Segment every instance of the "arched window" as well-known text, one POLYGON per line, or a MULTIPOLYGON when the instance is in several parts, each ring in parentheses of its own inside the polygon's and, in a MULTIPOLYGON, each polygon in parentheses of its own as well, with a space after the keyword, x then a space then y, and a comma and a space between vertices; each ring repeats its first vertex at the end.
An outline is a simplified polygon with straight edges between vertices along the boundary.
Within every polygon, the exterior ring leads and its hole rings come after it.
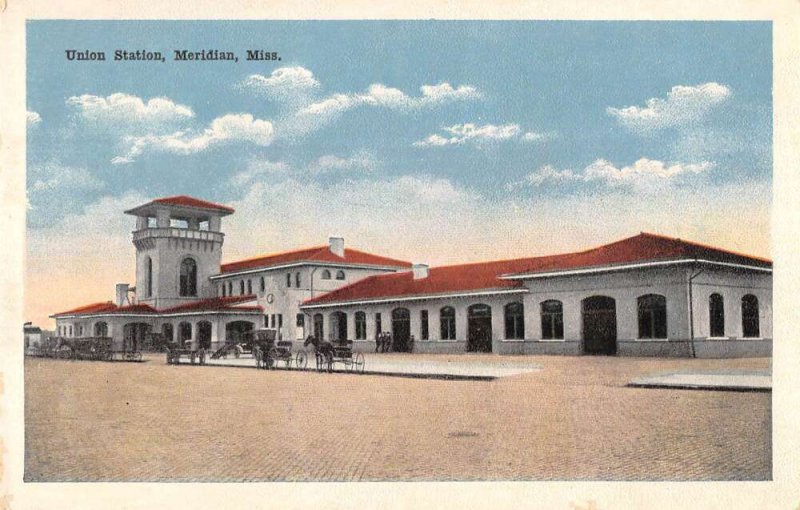
POLYGON ((667 339, 667 322, 666 299, 663 295, 649 294, 637 297, 638 319, 638 338, 643 339, 667 339))
POLYGON ((179 296, 197 296, 197 263, 191 258, 186 258, 181 262, 180 269, 180 289, 179 296))
POLYGON ((332 279, 331 278, 331 273, 330 271, 326 269, 321 273, 321 279, 326 280, 332 279))
POLYGON ((741 305, 742 309, 742 325, 743 337, 750 338, 756 338, 760 337, 759 308, 758 298, 752 294, 748 294, 743 296, 741 305))
POLYGON ((291 287, 292 281, 292 277, 291 273, 287 273, 286 276, 286 285, 287 287, 291 287))
POLYGON ((247 282, 247 294, 251 295, 252 293, 252 280, 248 279, 247 282))
POLYGON ((297 287, 299 288, 301 283, 301 279, 300 272, 297 272, 295 275, 295 287, 297 287))
POLYGON ((336 279, 339 280, 345 280, 345 272, 342 270, 338 270, 336 274, 336 279))
MULTIPOLYGON (((152 297, 152 259, 148 256, 146 259, 145 269, 146 273, 145 278, 145 297, 152 297)), ((97 335, 100 336, 105 336, 103 335, 97 335)))
POLYGON ((265 292, 266 287, 265 284, 265 279, 262 275, 260 278, 260 289, 262 293, 265 292))
POLYGON ((226 284, 223 282, 221 286, 221 293, 222 297, 226 297, 227 293, 226 284))
POLYGON ((525 339, 524 324, 524 305, 520 302, 512 302, 514 303, 509 303, 504 307, 505 323, 505 339, 525 339))
POLYGON ((455 309, 450 306, 441 308, 440 313, 440 331, 442 340, 456 340, 456 330, 455 309))
POLYGON ((364 311, 360 311, 355 313, 355 338, 358 340, 365 340, 367 335, 366 334, 366 315, 364 311))
POLYGON ((245 284, 244 280, 240 280, 240 295, 244 295, 245 293, 245 284))
POLYGON ((94 336, 99 337, 108 337, 108 326, 106 322, 101 321, 94 324, 94 336))
POLYGON ((710 294, 709 301, 709 317, 710 337, 725 337, 725 327, 724 304, 723 298, 719 293, 710 294))
POLYGON ((541 319, 542 339, 564 339, 563 311, 563 305, 561 301, 555 300, 548 300, 541 303, 541 319))

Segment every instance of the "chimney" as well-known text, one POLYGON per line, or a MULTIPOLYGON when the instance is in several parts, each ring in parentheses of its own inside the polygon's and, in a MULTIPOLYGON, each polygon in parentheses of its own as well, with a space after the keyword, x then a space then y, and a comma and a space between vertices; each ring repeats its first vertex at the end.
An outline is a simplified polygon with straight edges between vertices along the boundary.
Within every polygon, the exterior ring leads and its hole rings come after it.
POLYGON ((415 280, 427 278, 429 275, 429 266, 426 264, 421 264, 417 263, 412 265, 413 279, 415 280))
POLYGON ((331 252, 339 257, 343 258, 345 257, 344 238, 340 237, 331 236, 329 239, 329 248, 331 252))
POLYGON ((115 302, 117 306, 123 306, 126 304, 128 291, 130 285, 126 283, 121 283, 116 285, 116 300, 115 302))

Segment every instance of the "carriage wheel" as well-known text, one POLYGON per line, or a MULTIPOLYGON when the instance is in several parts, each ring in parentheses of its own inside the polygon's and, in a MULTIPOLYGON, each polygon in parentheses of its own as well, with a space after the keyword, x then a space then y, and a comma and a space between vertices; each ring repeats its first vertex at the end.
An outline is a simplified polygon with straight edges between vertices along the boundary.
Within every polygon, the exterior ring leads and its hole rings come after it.
POLYGON ((273 347, 268 351, 267 360, 268 364, 268 368, 272 369, 273 368, 277 368, 277 363, 280 358, 280 354, 277 349, 278 348, 273 347))
POLYGON ((363 373, 365 368, 365 360, 363 354, 359 352, 355 354, 353 362, 353 367, 354 371, 359 373, 363 373))
POLYGON ((305 351, 299 351, 296 355, 295 360, 295 364, 298 369, 305 369, 307 365, 307 355, 305 351))

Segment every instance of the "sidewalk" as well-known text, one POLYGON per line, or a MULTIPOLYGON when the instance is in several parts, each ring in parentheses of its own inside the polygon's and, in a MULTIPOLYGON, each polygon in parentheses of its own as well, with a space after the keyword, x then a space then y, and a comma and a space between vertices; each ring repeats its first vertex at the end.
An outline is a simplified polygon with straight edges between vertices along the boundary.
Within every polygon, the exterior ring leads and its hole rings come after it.
MULTIPOLYGON (((501 362, 495 361, 484 363, 477 361, 464 362, 460 361, 422 359, 418 360, 413 360, 406 357, 394 357, 390 355, 377 355, 365 352, 365 365, 364 374, 430 378, 473 380, 489 380, 538 371, 542 369, 541 365, 521 360, 517 361, 501 362)), ((255 367, 255 359, 248 357, 220 359, 207 359, 206 364, 216 366, 255 367)), ((340 363, 334 363, 333 368, 334 372, 347 372, 346 367, 340 363)), ((315 360, 312 356, 308 361, 307 370, 315 370, 315 360)), ((284 363, 278 362, 278 369, 284 370, 284 363)))
POLYGON ((659 374, 633 379, 627 386, 635 387, 658 388, 693 389, 728 391, 749 391, 770 392, 772 387, 771 376, 770 372, 739 372, 719 373, 686 372, 682 373, 659 374))

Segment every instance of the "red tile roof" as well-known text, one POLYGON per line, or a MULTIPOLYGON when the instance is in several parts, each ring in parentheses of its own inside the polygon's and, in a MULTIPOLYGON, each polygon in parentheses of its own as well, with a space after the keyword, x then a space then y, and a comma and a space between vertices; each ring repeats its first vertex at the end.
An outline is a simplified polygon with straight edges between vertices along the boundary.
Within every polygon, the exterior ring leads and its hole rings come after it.
POLYGON ((121 313, 154 313, 157 311, 148 305, 142 304, 127 305, 120 307, 110 301, 105 302, 90 304, 67 311, 54 314, 53 317, 68 315, 110 314, 121 313))
POLYGON ((171 205, 185 206, 206 209, 212 209, 225 211, 231 213, 236 212, 233 208, 223 205, 207 201, 184 195, 175 196, 155 199, 151 202, 156 203, 171 205))
POLYGON ((158 310, 146 304, 127 305, 120 307, 111 302, 97 303, 84 306, 71 310, 54 314, 53 317, 57 317, 69 315, 122 314, 138 313, 147 314, 179 313, 183 312, 243 310, 252 311, 262 311, 260 306, 236 306, 237 304, 255 300, 255 295, 238 296, 213 298, 184 304, 158 310))
POLYGON ((521 288, 523 283, 518 280, 499 279, 504 275, 549 272, 580 268, 609 266, 646 261, 696 259, 751 265, 762 267, 772 267, 771 261, 664 236, 643 233, 636 236, 585 251, 557 255, 456 265, 430 268, 428 278, 414 280, 412 271, 372 276, 319 297, 306 300, 303 304, 319 304, 410 296, 456 293, 484 290, 497 290, 521 288))
POLYGON ((126 212, 136 211, 151 205, 154 204, 161 204, 188 207, 220 211, 230 214, 236 212, 233 208, 223 205, 199 199, 194 197, 183 195, 175 196, 154 199, 150 202, 134 208, 126 212))
POLYGON ((79 314, 100 313, 113 310, 118 307, 110 301, 105 302, 94 303, 66 311, 53 314, 53 317, 65 315, 79 314))
POLYGON ((331 252, 328 246, 317 246, 288 252, 276 253, 224 264, 221 267, 221 273, 232 273, 245 270, 301 262, 325 262, 349 265, 387 266, 405 268, 411 268, 410 262, 389 258, 352 249, 345 249, 345 257, 340 257, 331 252))
POLYGON ((185 312, 208 311, 245 310, 262 311, 262 308, 258 306, 234 306, 241 303, 256 300, 256 295, 244 295, 238 296, 219 297, 193 302, 159 310, 159 313, 174 313, 185 312))
POLYGON ((641 233, 638 235, 582 252, 531 259, 531 263, 517 273, 542 273, 580 268, 657 261, 695 259, 772 268, 772 260, 738 253, 698 243, 650 233, 641 233))

